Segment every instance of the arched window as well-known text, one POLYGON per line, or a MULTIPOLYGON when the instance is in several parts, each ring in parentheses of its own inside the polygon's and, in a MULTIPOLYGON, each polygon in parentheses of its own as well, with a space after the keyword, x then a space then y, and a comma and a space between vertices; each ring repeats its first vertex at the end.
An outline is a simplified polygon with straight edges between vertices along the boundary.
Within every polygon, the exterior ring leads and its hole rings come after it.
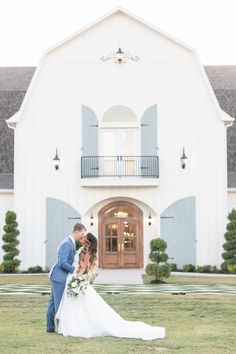
POLYGON ((118 106, 114 106, 108 109, 103 116, 102 122, 112 123, 114 122, 118 123, 125 122, 123 123, 133 122, 137 122, 137 118, 134 112, 129 108, 125 106, 121 105, 116 105, 118 106))
POLYGON ((105 156, 135 156, 139 154, 138 128, 137 117, 135 113, 128 107, 122 105, 118 105, 110 108, 105 112, 103 116, 102 121, 100 132, 100 155, 105 156))

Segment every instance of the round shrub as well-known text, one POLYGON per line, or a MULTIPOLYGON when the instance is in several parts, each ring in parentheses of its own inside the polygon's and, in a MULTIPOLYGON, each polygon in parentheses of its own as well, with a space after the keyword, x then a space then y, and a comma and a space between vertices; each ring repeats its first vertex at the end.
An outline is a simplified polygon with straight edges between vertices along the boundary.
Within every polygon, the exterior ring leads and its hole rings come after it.
POLYGON ((147 274, 154 277, 156 282, 161 281, 162 279, 170 276, 170 274, 171 266, 165 262, 168 260, 168 256, 165 252, 167 245, 165 241, 162 239, 158 238, 156 239, 151 240, 150 245, 151 251, 149 255, 150 260, 155 263, 148 264, 145 269, 147 274))

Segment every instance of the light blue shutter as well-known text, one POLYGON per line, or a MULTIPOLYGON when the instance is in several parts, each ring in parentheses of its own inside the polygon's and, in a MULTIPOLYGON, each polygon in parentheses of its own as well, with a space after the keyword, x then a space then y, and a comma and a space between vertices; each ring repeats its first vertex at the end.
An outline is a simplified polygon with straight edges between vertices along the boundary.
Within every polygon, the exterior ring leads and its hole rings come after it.
POLYGON ((81 217, 77 210, 76 210, 68 204, 61 200, 56 199, 52 198, 46 198, 46 266, 50 268, 56 262, 57 258, 57 251, 58 247, 62 240, 68 236, 72 233, 73 227, 77 222, 81 222, 81 217))
POLYGON ((141 175, 144 177, 156 177, 159 175, 158 166, 158 160, 152 156, 157 156, 157 106, 158 105, 154 104, 147 109, 144 113, 141 122, 141 175))
POLYGON ((160 237, 166 241, 168 246, 166 251, 171 259, 169 259, 169 263, 176 263, 180 269, 185 264, 191 264, 196 265, 196 202, 195 197, 191 196, 177 201, 170 205, 161 215, 161 232, 160 237))
POLYGON ((82 154, 84 158, 81 160, 83 161, 81 166, 82 172, 82 177, 95 177, 99 175, 99 170, 98 147, 98 121, 96 115, 93 110, 88 107, 83 105, 82 108, 82 154))

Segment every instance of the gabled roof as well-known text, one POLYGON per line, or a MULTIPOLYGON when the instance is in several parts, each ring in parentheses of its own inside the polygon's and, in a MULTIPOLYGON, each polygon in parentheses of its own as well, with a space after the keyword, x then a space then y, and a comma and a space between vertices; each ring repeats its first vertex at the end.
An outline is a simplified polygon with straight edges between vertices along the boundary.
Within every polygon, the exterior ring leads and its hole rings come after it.
MULTIPOLYGON (((231 116, 236 117, 236 65, 228 65, 226 66, 205 66, 205 69, 221 108, 231 116)), ((228 176, 228 188, 236 188, 236 122, 227 131, 227 154, 228 176)))
POLYGON ((88 30, 100 22, 113 15, 120 12, 130 17, 146 26, 160 34, 170 40, 179 45, 192 52, 195 58, 196 63, 199 67, 202 74, 203 79, 207 88, 208 88, 209 94, 215 107, 220 119, 227 124, 231 124, 234 120, 233 118, 226 114, 222 113, 221 109, 210 85, 205 72, 201 64, 197 54, 196 50, 176 39, 165 32, 159 29, 155 26, 149 23, 143 19, 133 14, 127 10, 119 6, 96 20, 75 33, 45 51, 44 52, 38 67, 37 68, 28 90, 23 101, 18 114, 8 119, 7 124, 8 122, 9 127, 14 128, 21 118, 23 112, 34 85, 35 82, 43 64, 46 56, 48 54, 60 46, 66 43, 82 33, 88 30))
POLYGON ((35 69, 34 67, 0 67, 0 189, 13 189, 14 154, 14 131, 8 128, 6 122, 7 119, 14 114, 19 111, 19 110, 35 69))
POLYGON ((44 53, 47 54, 56 49, 60 46, 71 40, 75 38, 81 34, 87 31, 93 27, 97 24, 103 21, 107 18, 119 12, 124 14, 151 29, 157 32, 161 35, 190 51, 194 51, 196 50, 179 40, 168 34, 154 25, 145 20, 138 16, 132 13, 126 9, 120 6, 117 6, 112 10, 103 15, 84 27, 64 39, 53 46, 47 49, 44 53))

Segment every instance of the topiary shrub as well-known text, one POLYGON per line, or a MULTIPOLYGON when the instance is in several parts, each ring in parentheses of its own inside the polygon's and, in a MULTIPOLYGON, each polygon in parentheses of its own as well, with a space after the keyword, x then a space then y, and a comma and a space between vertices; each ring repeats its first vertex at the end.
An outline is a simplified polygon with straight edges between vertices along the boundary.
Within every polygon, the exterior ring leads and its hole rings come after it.
POLYGON ((227 231, 224 235, 224 237, 226 241, 223 245, 225 252, 222 253, 222 257, 224 261, 221 265, 221 269, 224 271, 228 271, 228 266, 231 265, 236 265, 236 210, 232 208, 232 210, 228 215, 229 222, 226 227, 227 231))
POLYGON ((156 239, 151 240, 150 245, 151 251, 149 255, 150 260, 154 262, 155 263, 148 264, 145 269, 146 273, 151 276, 154 277, 154 282, 162 282, 162 279, 170 276, 170 264, 166 263, 168 259, 168 255, 164 252, 167 247, 166 243, 163 239, 159 238, 158 238, 156 239))
POLYGON ((4 242, 2 249, 4 250, 5 254, 3 257, 3 261, 4 260, 2 264, 4 273, 12 273, 16 272, 18 267, 20 264, 20 260, 15 258, 19 253, 19 251, 17 247, 19 243, 18 239, 17 241, 17 236, 18 236, 20 232, 17 228, 18 224, 16 220, 16 213, 12 211, 7 211, 5 219, 5 223, 6 223, 3 228, 5 232, 2 238, 4 242))

